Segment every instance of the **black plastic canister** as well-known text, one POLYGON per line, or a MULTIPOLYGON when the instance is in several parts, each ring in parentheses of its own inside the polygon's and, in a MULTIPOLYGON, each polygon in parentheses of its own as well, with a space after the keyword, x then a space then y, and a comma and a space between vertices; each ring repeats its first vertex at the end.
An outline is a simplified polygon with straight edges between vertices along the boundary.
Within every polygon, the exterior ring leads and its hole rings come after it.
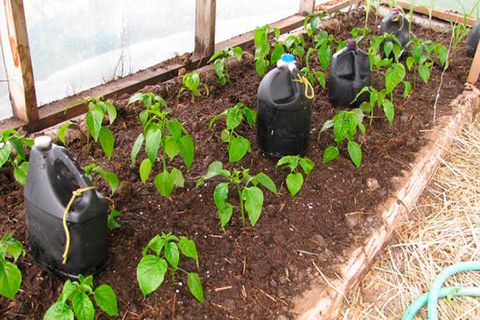
POLYGON ((404 16, 398 8, 394 8, 391 13, 383 18, 380 25, 379 34, 381 35, 386 33, 395 35, 395 36, 399 41, 403 49, 406 47, 408 43, 410 38, 409 33, 409 20, 406 18, 404 16))
POLYGON ((368 93, 363 94, 357 99, 355 99, 360 90, 366 86, 370 86, 371 80, 371 76, 369 60, 369 55, 357 47, 356 43, 353 39, 349 39, 347 46, 333 55, 332 60, 329 77, 329 99, 333 106, 339 108, 351 108, 358 107, 363 101, 367 101, 369 97, 368 93))
POLYGON ((257 142, 260 149, 264 154, 274 157, 281 157, 287 155, 291 155, 304 154, 308 146, 308 141, 311 123, 311 107, 313 95, 313 89, 306 79, 296 67, 294 61, 294 56, 290 54, 284 54, 277 63, 277 67, 265 75, 259 86, 257 96, 257 142))
POLYGON ((473 26, 471 30, 469 32, 467 36, 467 42, 466 46, 467 50, 467 56, 472 57, 474 57, 480 38, 480 20, 478 20, 473 26))
POLYGON ((65 247, 66 237, 62 222, 65 210, 74 190, 91 186, 91 182, 77 163, 65 148, 54 144, 48 136, 42 136, 36 138, 30 154, 28 174, 24 194, 31 252, 35 260, 43 267, 63 277, 75 278, 80 274, 93 274, 105 263, 107 251, 107 220, 108 204, 105 198, 95 190, 86 191, 76 199, 71 207, 67 220, 71 241, 66 264, 62 264, 62 258, 65 247))

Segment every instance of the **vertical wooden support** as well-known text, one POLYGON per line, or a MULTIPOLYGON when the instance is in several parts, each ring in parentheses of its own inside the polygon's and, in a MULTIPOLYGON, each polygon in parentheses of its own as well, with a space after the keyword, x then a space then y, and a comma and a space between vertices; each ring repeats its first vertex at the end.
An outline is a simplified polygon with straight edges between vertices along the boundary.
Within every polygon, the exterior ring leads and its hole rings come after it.
POLYGON ((312 14, 314 10, 315 6, 315 0, 300 0, 299 9, 299 14, 302 15, 306 16, 312 14))
POLYGON ((214 52, 215 48, 215 33, 216 11, 216 0, 196 0, 196 8, 195 31, 195 43, 194 54, 201 56, 206 56, 210 57, 214 52))
POLYGON ((476 50, 475 54, 469 73, 467 80, 467 82, 473 85, 477 82, 480 74, 480 43, 479 43, 476 50))
POLYGON ((30 54, 23 0, 0 0, 0 35, 1 47, 3 51, 3 56, 5 64, 5 72, 7 77, 11 103, 14 117, 23 121, 30 122, 38 119, 38 112, 31 58, 30 54))

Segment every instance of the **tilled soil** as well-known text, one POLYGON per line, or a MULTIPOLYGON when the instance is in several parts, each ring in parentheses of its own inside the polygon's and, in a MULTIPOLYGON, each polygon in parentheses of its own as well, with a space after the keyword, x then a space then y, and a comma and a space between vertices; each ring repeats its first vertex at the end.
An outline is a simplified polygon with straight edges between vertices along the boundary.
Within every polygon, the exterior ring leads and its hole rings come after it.
MULTIPOLYGON (((242 227, 237 210, 225 232, 221 231, 212 195, 216 179, 199 188, 195 188, 195 180, 206 172, 208 165, 216 159, 228 164, 227 148, 220 140, 221 122, 212 129, 208 127, 209 118, 240 101, 254 109, 256 103, 256 92, 260 79, 248 58, 245 63, 231 68, 231 84, 219 88, 210 69, 202 73, 211 89, 209 98, 197 98, 193 103, 187 95, 177 100, 176 96, 180 87, 178 79, 146 88, 162 95, 167 101, 174 115, 181 120, 194 138, 196 151, 193 165, 185 175, 185 188, 175 190, 169 199, 158 196, 152 181, 143 186, 138 175, 138 167, 131 168, 130 151, 136 136, 143 130, 137 118, 138 106, 126 106, 127 97, 123 96, 114 101, 119 109, 119 118, 112 127, 116 140, 116 148, 111 160, 107 160, 98 145, 93 146, 91 154, 86 155, 84 137, 72 130, 67 147, 83 166, 93 162, 118 174, 123 184, 114 199, 121 212, 121 228, 110 233, 110 246, 107 265, 104 271, 96 277, 96 283, 110 283, 118 295, 121 317, 127 319, 289 319, 293 298, 305 290, 317 275, 313 262, 326 274, 332 274, 336 264, 344 262, 347 249, 362 242, 378 222, 374 210, 396 187, 390 180, 407 170, 416 153, 427 141, 422 134, 433 127, 433 106, 442 71, 438 64, 433 67, 431 80, 427 85, 418 81, 410 98, 403 101, 401 89, 395 96, 396 115, 393 125, 389 125, 379 111, 371 127, 367 125, 367 135, 362 139, 363 165, 357 170, 345 155, 327 165, 321 164, 323 150, 334 142, 331 133, 323 134, 317 143, 318 133, 323 124, 337 112, 328 101, 326 91, 317 87, 313 107, 310 145, 307 156, 316 162, 316 167, 296 198, 290 197, 284 182, 287 172, 276 168, 276 161, 261 156, 255 144, 255 129, 245 126, 239 131, 253 142, 253 151, 237 165, 250 168, 251 173, 265 172, 275 181, 280 191, 278 196, 265 192, 264 210, 256 227, 242 227), (200 256, 199 272, 203 282, 206 300, 200 305, 189 293, 182 274, 173 283, 169 276, 159 290, 144 299, 136 281, 136 267, 141 257, 141 250, 155 234, 171 231, 178 235, 187 235, 196 242, 200 256)), ((47 308, 55 301, 61 290, 63 281, 44 271, 28 255, 18 262, 23 274, 22 290, 13 303, 0 297, 0 314, 3 319, 41 319, 47 308)), ((0 176, 0 208, 3 218, 0 223, 0 235, 7 232, 28 245, 22 190, 14 181, 11 172, 4 170, 0 176)), ((437 117, 451 113, 449 102, 461 93, 471 63, 463 45, 456 51, 445 74, 437 109, 437 117)), ((365 18, 362 11, 337 15, 337 27, 326 30, 338 39, 348 38, 351 29, 362 24, 365 18)), ((450 36, 414 26, 413 32, 421 38, 439 41, 448 46, 450 36)), ((373 75, 373 84, 380 88, 383 82, 383 75, 373 75)), ((184 269, 196 269, 192 262, 184 261, 184 269)), ((177 158, 175 165, 184 168, 177 158)), ((100 311, 97 318, 106 318, 100 311)), ((360 43, 360 47, 366 49, 366 43, 360 43)))

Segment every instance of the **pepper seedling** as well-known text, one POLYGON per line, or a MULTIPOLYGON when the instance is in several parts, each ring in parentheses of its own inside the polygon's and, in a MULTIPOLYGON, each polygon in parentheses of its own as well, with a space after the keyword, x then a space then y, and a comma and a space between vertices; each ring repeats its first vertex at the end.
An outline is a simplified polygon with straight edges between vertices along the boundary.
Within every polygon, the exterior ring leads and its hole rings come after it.
POLYGON ((189 290, 194 297, 200 302, 204 302, 204 294, 201 281, 197 272, 188 272, 179 266, 181 254, 186 257, 194 260, 198 269, 199 265, 199 260, 196 246, 194 241, 184 236, 179 238, 171 233, 163 233, 152 238, 142 252, 142 258, 137 267, 137 279, 140 289, 145 297, 159 288, 164 280, 165 275, 168 270, 171 272, 172 280, 175 281, 175 271, 181 271, 187 275, 187 282, 189 290))
POLYGON ((239 203, 239 208, 242 220, 242 224, 245 228, 245 211, 246 211, 251 225, 255 226, 260 217, 263 207, 264 195, 262 189, 259 188, 260 185, 277 195, 277 189, 275 184, 272 179, 262 172, 255 175, 250 175, 249 169, 242 168, 241 170, 234 168, 232 172, 222 168, 223 164, 219 161, 214 161, 209 166, 206 174, 197 180, 197 187, 203 185, 205 181, 218 176, 222 177, 226 180, 217 184, 214 190, 213 198, 219 214, 221 228, 225 231, 225 227, 231 219, 233 212, 235 206, 228 202, 229 190, 230 185, 234 186, 238 193, 239 203))
POLYGON ((243 49, 239 46, 231 48, 225 49, 217 52, 211 57, 208 63, 214 62, 214 70, 217 77, 218 83, 223 86, 230 82, 228 60, 229 57, 235 57, 237 61, 241 61, 243 54, 243 49))
POLYGON ((86 277, 79 275, 78 281, 66 280, 63 287, 62 292, 55 303, 49 307, 43 319, 46 320, 71 319, 86 320, 93 320, 95 317, 95 307, 92 301, 92 296, 96 305, 110 317, 118 316, 118 311, 117 298, 115 293, 111 286, 107 284, 102 284, 98 287, 94 287, 94 281, 91 275, 86 277))
POLYGON ((195 99, 195 97, 199 97, 203 94, 200 92, 200 88, 202 85, 205 91, 205 96, 209 96, 209 89, 206 83, 201 82, 200 76, 198 72, 192 72, 190 73, 186 73, 182 78, 182 86, 179 92, 177 97, 179 97, 186 91, 190 91, 192 99, 191 99, 193 103, 195 99))
MULTIPOLYGON (((111 101, 105 101, 100 97, 86 97, 83 102, 87 105, 87 111, 85 119, 87 128, 87 141, 86 146, 87 150, 87 154, 90 153, 90 139, 92 139, 96 142, 100 142, 101 147, 108 159, 110 159, 114 149, 115 141, 113 133, 107 126, 103 125, 104 119, 108 116, 109 125, 113 124, 117 117, 117 110, 111 101)), ((73 121, 68 121, 59 127, 58 132, 59 139, 65 144, 65 134, 69 127, 75 124, 73 121)))
POLYGON ((160 149, 162 153, 162 172, 155 176, 154 183, 159 194, 166 197, 170 195, 174 188, 184 186, 184 178, 181 170, 173 166, 169 172, 167 165, 167 156, 172 162, 176 156, 180 155, 187 169, 189 169, 193 161, 194 155, 194 144, 192 139, 186 128, 182 125, 178 119, 170 117, 170 112, 164 99, 152 93, 136 93, 129 99, 129 104, 140 102, 146 108, 139 113, 139 118, 144 128, 142 133, 139 134, 132 148, 131 155, 131 162, 134 167, 138 154, 144 145, 145 151, 147 158, 142 161, 139 168, 140 177, 142 182, 146 183, 151 173, 153 167, 157 159, 160 149))
POLYGON ((0 241, 0 295, 13 300, 18 292, 20 288, 22 280, 22 274, 15 262, 26 253, 21 242, 15 239, 10 234, 4 235, 0 241))
MULTIPOLYGON (((87 166, 83 167, 86 175, 92 180, 94 185, 98 185, 99 179, 103 179, 107 183, 110 188, 112 197, 116 192, 117 188, 119 184, 119 180, 118 176, 114 173, 106 170, 99 166, 94 163, 92 163, 87 166), (98 175, 98 179, 93 179, 93 173, 98 175)), ((109 214, 107 220, 107 227, 111 230, 113 230, 121 227, 121 224, 115 219, 119 217, 120 212, 115 206, 115 202, 109 197, 107 197, 109 204, 109 214)))
POLYGON ((333 35, 329 35, 325 30, 321 30, 318 34, 314 39, 315 45, 307 50, 305 57, 305 66, 301 70, 305 75, 313 86, 315 85, 316 81, 325 89, 326 83, 326 78, 325 73, 330 64, 332 55, 332 51, 331 47, 334 42, 334 38, 333 35), (316 57, 320 66, 321 70, 315 71, 311 69, 310 64, 311 56, 316 53, 316 57))
POLYGON ((364 116, 362 110, 357 108, 350 111, 341 111, 335 115, 332 119, 325 122, 320 132, 321 133, 333 127, 333 132, 336 146, 330 146, 325 149, 323 156, 323 163, 326 164, 338 157, 345 142, 347 142, 347 150, 351 160, 358 169, 361 165, 362 159, 362 152, 360 143, 356 141, 357 129, 364 135, 366 131, 365 126, 362 124, 364 116))
POLYGON ((28 171, 28 164, 26 153, 26 149, 27 147, 31 148, 33 144, 33 140, 20 135, 15 129, 6 129, 1 133, 0 140, 0 170, 8 162, 13 169, 14 178, 20 185, 24 186, 25 184, 28 171))
POLYGON ((433 52, 439 60, 441 66, 446 66, 448 63, 448 49, 440 43, 433 42, 430 40, 424 40, 417 38, 413 38, 410 42, 412 47, 411 52, 411 56, 407 57, 406 61, 407 69, 412 70, 413 68, 414 76, 414 86, 416 86, 416 76, 417 70, 420 77, 424 83, 428 83, 430 78, 431 70, 435 61, 433 57, 433 52))
POLYGON ((280 30, 276 27, 273 29, 276 43, 273 49, 270 59, 268 59, 271 49, 270 43, 268 38, 268 34, 271 28, 268 24, 264 26, 256 28, 254 33, 255 55, 254 54, 255 67, 258 75, 263 76, 270 65, 275 63, 279 60, 281 56, 285 51, 283 43, 278 41, 280 34, 280 30))
POLYGON ((302 157, 298 155, 294 156, 287 155, 279 159, 277 163, 277 167, 286 166, 290 171, 286 178, 286 184, 289 191, 292 197, 296 196, 296 195, 301 189, 304 183, 304 178, 302 174, 298 169, 299 165, 303 170, 307 177, 309 176, 315 165, 313 161, 306 157, 302 157))
POLYGON ((233 162, 240 161, 246 154, 246 153, 251 151, 251 144, 248 139, 240 135, 235 131, 242 122, 244 118, 250 128, 256 122, 257 114, 255 111, 241 103, 237 103, 236 105, 213 117, 209 123, 210 129, 220 117, 226 117, 226 128, 222 130, 221 137, 222 142, 228 143, 229 147, 228 150, 229 158, 229 162, 233 162))

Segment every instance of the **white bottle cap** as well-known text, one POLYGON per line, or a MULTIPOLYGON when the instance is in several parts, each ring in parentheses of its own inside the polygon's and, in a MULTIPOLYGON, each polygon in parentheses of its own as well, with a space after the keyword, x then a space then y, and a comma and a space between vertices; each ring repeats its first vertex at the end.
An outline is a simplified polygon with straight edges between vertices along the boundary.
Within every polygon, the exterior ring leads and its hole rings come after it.
POLYGON ((52 140, 51 137, 47 136, 37 136, 39 137, 35 137, 34 142, 35 147, 36 147, 41 150, 49 149, 50 148, 52 144, 52 140))

